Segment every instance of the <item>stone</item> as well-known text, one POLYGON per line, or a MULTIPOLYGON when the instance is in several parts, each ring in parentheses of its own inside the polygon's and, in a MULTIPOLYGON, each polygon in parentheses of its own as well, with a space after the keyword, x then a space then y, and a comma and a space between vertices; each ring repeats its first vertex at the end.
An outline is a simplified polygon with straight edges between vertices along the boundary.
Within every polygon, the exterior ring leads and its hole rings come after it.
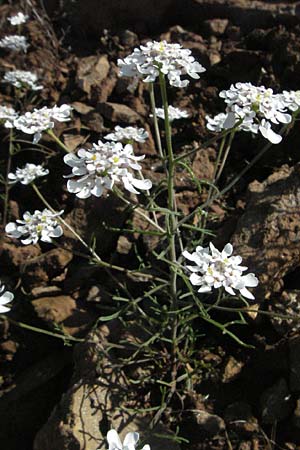
POLYGON ((59 249, 55 248, 37 257, 33 258, 21 264, 21 271, 24 275, 24 282, 30 286, 34 287, 44 283, 48 283, 50 280, 63 273, 68 264, 70 263, 73 258, 72 252, 63 249, 59 249))
POLYGON ((221 434, 225 431, 226 427, 224 420, 220 417, 214 414, 212 414, 204 410, 199 410, 194 412, 194 418, 196 422, 195 427, 196 427, 195 432, 202 436, 211 437, 221 434))
POLYGON ((228 405, 224 413, 224 419, 228 428, 236 432, 242 433, 246 437, 250 436, 255 432, 259 431, 259 425, 257 419, 253 415, 250 404, 240 401, 228 405))
POLYGON ((39 318, 46 321, 47 323, 61 325, 68 335, 76 335, 86 329, 95 319, 95 315, 89 312, 82 307, 78 306, 76 301, 71 296, 65 295, 61 295, 56 297, 43 297, 33 300, 32 303, 34 309, 39 318))
POLYGON ((110 67, 107 55, 103 55, 99 56, 90 56, 78 59, 77 76, 77 83, 80 88, 89 95, 91 94, 91 90, 92 86, 99 85, 103 82, 108 75, 110 67))
POLYGON ((260 398, 260 409, 263 423, 270 424, 286 419, 292 412, 293 410, 293 404, 286 380, 284 378, 280 378, 274 385, 267 389, 263 392, 260 398))
POLYGON ((208 20, 204 21, 203 25, 204 31, 207 35, 211 35, 220 36, 224 34, 229 23, 228 19, 210 19, 212 20, 208 20))
POLYGON ((244 265, 249 267, 249 271, 255 273, 261 282, 255 289, 255 297, 268 300, 272 294, 282 290, 283 278, 298 267, 300 256, 299 222, 300 194, 300 163, 293 167, 283 166, 264 181, 260 182, 254 181, 249 185, 246 210, 237 223, 236 230, 230 239, 236 254, 242 255, 244 265))
POLYGON ((133 110, 126 105, 117 103, 106 102, 105 103, 101 103, 98 107, 101 114, 106 118, 111 121, 115 123, 135 124, 141 121, 141 117, 133 110))
POLYGON ((291 391, 294 392, 300 391, 300 336, 295 336, 290 338, 288 342, 288 348, 289 362, 288 360, 289 368, 289 383, 291 391))
POLYGON ((229 359, 226 364, 222 378, 223 383, 228 383, 232 381, 237 378, 241 371, 244 366, 244 362, 238 361, 232 356, 230 356, 229 359))

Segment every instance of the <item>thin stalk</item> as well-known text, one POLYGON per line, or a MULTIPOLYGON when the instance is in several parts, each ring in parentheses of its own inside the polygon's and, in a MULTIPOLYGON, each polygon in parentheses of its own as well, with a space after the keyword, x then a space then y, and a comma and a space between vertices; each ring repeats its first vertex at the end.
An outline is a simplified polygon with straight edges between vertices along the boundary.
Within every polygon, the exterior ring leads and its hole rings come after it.
POLYGON ((161 158, 164 159, 164 153, 163 153, 161 141, 158 120, 155 108, 156 108, 155 97, 154 91, 154 87, 153 83, 150 83, 149 89, 150 97, 150 101, 153 118, 155 134, 158 151, 161 158))
POLYGON ((63 143, 54 133, 52 129, 50 129, 46 131, 52 139, 67 153, 72 153, 72 151, 66 147, 63 143))
POLYGON ((13 135, 13 130, 11 127, 10 131, 9 140, 9 150, 7 164, 6 176, 5 189, 4 205, 3 216, 3 227, 5 227, 7 222, 8 207, 9 199, 9 184, 8 175, 10 172, 11 168, 12 156, 14 148, 13 135))
POLYGON ((115 186, 113 191, 117 197, 123 201, 126 205, 131 206, 132 206, 137 213, 139 215, 144 218, 147 222, 156 228, 162 233, 165 233, 165 230, 161 227, 154 221, 150 218, 142 211, 140 207, 139 208, 136 204, 132 204, 129 200, 125 198, 119 190, 115 186))
POLYGON ((218 183, 217 182, 221 176, 222 173, 225 166, 228 155, 231 148, 232 143, 235 135, 235 130, 234 130, 230 133, 228 143, 226 147, 222 161, 219 168, 218 172, 215 177, 214 182, 214 183, 218 183))
MULTIPOLYGON (((209 199, 206 200, 203 204, 198 207, 188 215, 179 221, 178 227, 192 219, 197 212, 199 208, 203 209, 209 206, 216 200, 221 197, 226 193, 251 169, 261 158, 271 147, 273 144, 269 141, 262 149, 241 171, 236 177, 234 177, 228 185, 209 199)), ((289 125, 284 125, 278 134, 282 135, 289 125)))
POLYGON ((75 337, 68 335, 63 335, 56 333, 43 329, 36 327, 20 322, 14 320, 10 318, 6 315, 0 315, 0 319, 7 320, 14 325, 19 327, 25 329, 35 332, 51 336, 52 337, 58 338, 63 340, 66 341, 66 340, 76 342, 84 342, 84 339, 75 338, 75 337))
MULTIPOLYGON (((161 281, 166 281, 161 279, 150 274, 132 270, 127 270, 126 268, 122 267, 103 261, 100 257, 84 240, 74 229, 74 228, 65 221, 61 216, 57 216, 57 220, 59 220, 76 238, 89 252, 92 256, 97 264, 102 267, 106 269, 114 270, 130 275, 136 276, 142 278, 149 279, 153 279, 161 281)), ((47 201, 34 183, 31 184, 35 192, 46 207, 54 213, 57 214, 57 213, 47 201)))
MULTIPOLYGON (((174 186, 175 164, 172 143, 171 129, 168 110, 168 104, 166 84, 164 75, 160 72, 159 75, 161 94, 164 111, 165 121, 164 119, 167 150, 167 160, 168 166, 167 175, 168 197, 168 209, 170 213, 167 217, 168 236, 170 265, 170 290, 172 302, 172 310, 177 311, 177 261, 175 241, 175 236, 177 225, 177 219, 175 214, 172 214, 177 211, 174 186)), ((173 317, 172 328, 172 372, 171 376, 172 380, 172 386, 168 396, 170 399, 176 390, 177 366, 177 339, 178 317, 175 313, 173 317)))

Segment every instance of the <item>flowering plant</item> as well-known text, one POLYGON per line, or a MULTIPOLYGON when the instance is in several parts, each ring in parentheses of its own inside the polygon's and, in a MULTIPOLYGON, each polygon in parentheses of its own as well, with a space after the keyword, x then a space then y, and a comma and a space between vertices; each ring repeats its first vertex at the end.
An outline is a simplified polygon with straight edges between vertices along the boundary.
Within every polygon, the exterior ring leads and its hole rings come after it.
POLYGON ((189 84, 189 80, 182 80, 181 76, 187 75, 194 79, 199 79, 199 74, 204 72, 206 69, 191 56, 191 51, 187 49, 183 49, 179 44, 171 44, 164 41, 159 42, 153 41, 140 46, 140 48, 135 48, 132 54, 123 59, 118 59, 118 65, 120 69, 120 76, 142 78, 144 82, 153 83, 160 74, 166 75, 170 84, 175 87, 185 87, 189 84))
POLYGON ((36 179, 40 177, 45 176, 49 174, 49 170, 48 169, 44 169, 41 165, 37 165, 30 163, 26 163, 26 165, 21 169, 22 168, 17 168, 15 173, 12 173, 12 172, 8 174, 8 179, 10 183, 14 184, 18 182, 21 182, 21 184, 27 185, 34 181, 36 179))
POLYGON ((3 78, 3 81, 9 83, 18 88, 23 88, 21 87, 29 88, 34 91, 37 91, 43 89, 43 85, 38 85, 36 84, 38 79, 37 75, 31 72, 27 71, 19 70, 14 71, 6 72, 3 78))
POLYGON ((12 16, 7 19, 10 23, 11 25, 15 26, 20 25, 24 23, 28 20, 29 16, 28 15, 24 15, 24 13, 20 12, 19 11, 16 15, 12 16))
POLYGON ((52 238, 56 238, 62 236, 63 232, 62 228, 55 219, 64 212, 54 213, 48 209, 44 209, 43 211, 35 210, 33 214, 27 211, 23 215, 23 220, 18 220, 15 222, 11 222, 6 225, 5 230, 9 237, 18 238, 24 237, 21 241, 23 245, 35 244, 40 240, 43 242, 52 243, 52 238))
POLYGON ((0 40, 0 47, 2 48, 6 48, 10 50, 27 52, 28 44, 25 36, 17 35, 9 35, 11 36, 6 36, 0 40))
POLYGON ((67 186, 69 192, 74 193, 80 198, 87 198, 93 195, 97 197, 102 196, 105 190, 112 190, 115 183, 123 183, 125 189, 135 194, 139 194, 138 190, 147 190, 151 188, 152 184, 150 180, 138 179, 133 176, 131 171, 140 171, 142 167, 137 163, 145 158, 142 156, 136 157, 133 152, 133 147, 129 144, 124 146, 120 143, 105 143, 99 141, 89 150, 81 149, 77 152, 77 156, 73 154, 64 155, 64 162, 72 168, 72 174, 65 177, 68 178, 73 178, 68 181, 67 186))
POLYGON ((9 308, 11 307, 5 306, 9 303, 14 299, 14 295, 12 292, 8 291, 5 290, 5 286, 3 285, 1 281, 0 282, 0 314, 2 314, 7 312, 11 309, 9 308))

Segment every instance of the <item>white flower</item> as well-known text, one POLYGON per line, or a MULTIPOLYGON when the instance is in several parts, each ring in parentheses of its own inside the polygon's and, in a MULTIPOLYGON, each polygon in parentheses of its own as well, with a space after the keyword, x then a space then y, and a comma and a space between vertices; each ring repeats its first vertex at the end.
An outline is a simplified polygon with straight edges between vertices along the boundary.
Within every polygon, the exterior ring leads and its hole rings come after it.
POLYGON ((207 70, 191 56, 191 51, 187 49, 183 49, 180 44, 174 44, 163 41, 159 42, 155 41, 149 41, 144 45, 134 49, 133 53, 123 59, 118 59, 118 65, 120 69, 120 76, 142 78, 144 82, 154 82, 160 73, 166 75, 169 81, 170 85, 177 87, 186 87, 189 83, 188 79, 182 80, 180 76, 187 75, 195 79, 199 79, 199 74, 207 70))
POLYGON ((67 186, 68 192, 75 193, 78 198, 87 198, 92 195, 99 197, 103 194, 104 190, 111 190, 116 182, 122 182, 126 190, 136 194, 140 194, 135 188, 142 190, 149 190, 152 186, 151 180, 145 180, 134 178, 130 170, 134 170, 141 171, 141 166, 137 163, 146 156, 134 156, 133 149, 130 143, 124 146, 120 143, 108 142, 110 143, 104 143, 98 140, 98 144, 93 144, 93 148, 89 150, 81 149, 77 152, 77 156, 73 154, 68 154, 64 156, 64 162, 72 168, 72 173, 65 178, 73 178, 67 182, 67 186))
POLYGON ((6 36, 0 40, 0 47, 5 48, 7 48, 11 50, 27 52, 28 44, 25 36, 17 35, 9 35, 11 36, 6 36))
POLYGON ((183 252, 183 256, 197 265, 193 266, 187 266, 187 269, 192 272, 189 279, 192 284, 200 287, 198 292, 211 292, 212 288, 217 289, 222 287, 231 295, 237 295, 233 290, 238 290, 241 295, 249 299, 254 299, 253 295, 246 287, 256 287, 258 284, 258 280, 252 272, 244 276, 243 273, 248 268, 240 265, 243 259, 239 256, 231 256, 233 251, 232 245, 228 243, 220 253, 211 242, 209 247, 205 248, 198 246, 192 254, 186 251, 183 252))
POLYGON ((123 128, 119 126, 115 126, 115 131, 103 137, 107 140, 116 141, 116 142, 125 141, 125 142, 134 141, 142 143, 144 143, 149 136, 147 132, 144 128, 137 128, 129 126, 124 128, 123 128))
POLYGON ((64 104, 60 106, 59 107, 55 105, 54 107, 49 109, 50 111, 51 117, 55 120, 59 122, 65 122, 71 120, 71 112, 73 108, 70 105, 64 104))
POLYGON ((5 106, 0 106, 0 122, 4 122, 4 126, 7 128, 13 128, 13 124, 15 119, 18 117, 18 113, 11 107, 5 106))
POLYGON ((40 90, 43 89, 43 85, 38 85, 36 84, 38 79, 37 75, 33 73, 28 71, 17 70, 15 71, 6 72, 3 78, 3 81, 9 83, 18 88, 23 88, 21 87, 29 88, 34 91, 40 90))
POLYGON ((16 15, 12 16, 7 19, 13 26, 19 25, 24 23, 28 20, 29 16, 28 15, 24 15, 22 12, 18 12, 16 15))
POLYGON ((57 222, 56 218, 64 212, 54 213, 47 209, 42 211, 37 210, 32 214, 28 211, 23 214, 23 220, 18 220, 15 222, 11 222, 6 225, 5 230, 9 237, 16 238, 25 237, 20 241, 25 245, 32 244, 36 244, 39 240, 50 243, 52 242, 52 238, 60 237, 63 233, 62 227, 57 222))
POLYGON ((276 144, 282 141, 282 137, 273 130, 273 124, 277 125, 281 123, 286 124, 290 123, 292 118, 287 112, 288 106, 293 101, 288 101, 287 94, 284 98, 283 94, 274 94, 272 89, 268 89, 263 86, 258 87, 254 86, 250 83, 236 83, 236 85, 231 85, 230 89, 221 91, 219 95, 227 104, 225 121, 222 113, 212 118, 207 117, 207 128, 213 131, 219 131, 232 128, 236 126, 238 130, 243 130, 257 134, 259 132, 272 143, 276 144))
POLYGON ((300 107, 300 90, 296 90, 298 91, 283 91, 281 95, 282 95, 282 101, 288 109, 292 111, 293 112, 297 111, 300 107))
POLYGON ((44 107, 40 109, 36 109, 32 112, 27 112, 23 115, 19 116, 14 122, 14 127, 19 130, 26 134, 34 134, 33 143, 38 143, 41 138, 42 132, 54 128, 54 119, 60 122, 64 122, 70 120, 70 113, 72 109, 69 105, 63 105, 59 107, 55 106, 51 108, 44 107))
MULTIPOLYGON (((168 106, 168 111, 169 121, 172 121, 178 119, 188 118, 189 116, 188 112, 180 109, 171 105, 168 106)), ((158 117, 164 120, 165 118, 164 109, 162 108, 155 108, 156 113, 157 117, 158 117)))
MULTIPOLYGON (((107 450, 135 450, 136 448, 137 443, 139 439, 139 433, 135 432, 130 432, 126 434, 123 444, 122 444, 118 434, 115 430, 111 429, 107 434, 107 439, 109 447, 109 449, 107 450)), ((150 446, 147 444, 143 446, 142 450, 150 450, 150 446)))
POLYGON ((16 169, 16 173, 9 173, 8 175, 9 183, 14 183, 21 182, 21 184, 27 185, 29 184, 37 178, 40 177, 45 176, 49 174, 49 170, 48 169, 44 169, 41 165, 36 165, 31 163, 27 163, 22 169, 18 168, 16 169))
POLYGON ((11 302, 14 298, 14 294, 13 293, 9 291, 5 291, 5 287, 0 280, 0 314, 2 314, 8 312, 10 309, 10 307, 4 306, 11 302))
MULTIPOLYGON (((207 115, 205 117, 207 121, 207 125, 206 126, 210 131, 217 132, 224 130, 224 124, 227 117, 227 114, 223 113, 220 113, 218 114, 212 118, 207 115)), ((235 121, 234 119, 233 126, 234 126, 235 121)))

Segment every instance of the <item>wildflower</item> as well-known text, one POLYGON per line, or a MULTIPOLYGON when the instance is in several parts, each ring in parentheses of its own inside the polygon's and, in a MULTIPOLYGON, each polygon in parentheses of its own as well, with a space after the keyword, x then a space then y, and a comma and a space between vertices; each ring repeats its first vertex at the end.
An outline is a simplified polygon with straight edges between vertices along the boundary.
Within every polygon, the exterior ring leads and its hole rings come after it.
POLYGON ((25 237, 20 241, 25 245, 32 244, 36 244, 39 240, 50 243, 52 242, 52 238, 60 237, 63 233, 62 227, 57 223, 56 217, 60 216, 63 212, 53 213, 47 208, 42 211, 37 210, 32 214, 28 211, 23 214, 23 220, 18 220, 15 222, 11 222, 6 225, 5 230, 9 237, 16 238, 25 237))
POLYGON ((185 87, 189 84, 189 80, 182 80, 180 76, 188 75, 192 78, 199 79, 199 73, 203 73, 206 69, 192 57, 190 49, 183 49, 180 44, 174 44, 163 41, 159 42, 155 41, 149 41, 144 45, 134 49, 133 53, 123 59, 118 59, 118 65, 120 69, 120 76, 142 78, 144 82, 154 82, 160 73, 167 76, 170 85, 177 87, 185 87))
POLYGON ((17 35, 9 35, 11 36, 6 36, 0 40, 0 47, 5 48, 16 51, 22 51, 26 54, 29 44, 28 44, 25 36, 17 35))
POLYGON ((124 128, 123 128, 119 126, 115 126, 115 131, 103 137, 107 140, 115 141, 120 142, 124 141, 127 142, 134 141, 142 143, 144 143, 149 136, 147 131, 143 128, 137 128, 129 126, 124 128))
POLYGON ((5 290, 5 286, 3 285, 1 281, 0 282, 0 314, 2 314, 8 312, 10 309, 10 307, 4 306, 11 302, 14 298, 14 294, 12 292, 8 291, 5 290))
MULTIPOLYGON (((180 109, 171 105, 169 106, 168 107, 168 112, 169 120, 170 122, 174 120, 179 119, 188 118, 189 116, 188 112, 180 109)), ((155 108, 156 113, 157 117, 158 117, 164 120, 165 118, 164 109, 162 108, 155 108)))
MULTIPOLYGON (((116 430, 111 429, 107 434, 107 439, 109 447, 109 449, 107 450, 135 450, 137 443, 139 439, 139 433, 137 432, 130 432, 126 434, 123 444, 122 444, 118 434, 116 430)), ((150 450, 150 446, 147 444, 143 446, 142 450, 150 450)))
POLYGON ((300 90, 296 90, 298 91, 283 91, 281 95, 282 97, 282 101, 288 109, 292 111, 293 112, 297 111, 300 107, 300 90))
POLYGON ((38 85, 36 84, 38 79, 37 75, 33 73, 28 71, 17 70, 15 71, 6 72, 3 78, 3 81, 9 83, 18 88, 22 88, 23 87, 28 88, 34 91, 40 90, 43 89, 43 85, 38 85))
POLYGON ((64 162, 72 168, 72 173, 65 178, 74 178, 68 181, 67 186, 68 192, 75 193, 78 198, 87 198, 92 195, 99 197, 103 194, 104 190, 111 190, 116 182, 122 182, 126 190, 136 194, 140 193, 135 189, 147 190, 152 187, 151 181, 146 179, 144 180, 134 178, 130 170, 141 170, 141 166, 137 163, 146 156, 134 156, 132 145, 128 144, 124 146, 120 143, 108 142, 110 143, 104 143, 98 140, 98 144, 94 144, 91 150, 80 149, 77 153, 78 156, 71 154, 64 155, 64 162))
POLYGON ((224 116, 220 114, 211 119, 207 118, 208 122, 207 127, 216 131, 223 129, 229 129, 235 126, 240 130, 249 131, 256 134, 259 132, 274 145, 282 141, 282 137, 273 130, 273 124, 277 125, 281 123, 284 124, 290 123, 292 117, 287 112, 288 106, 282 94, 274 94, 272 89, 268 89, 263 86, 258 87, 254 86, 250 83, 236 83, 236 85, 231 85, 230 89, 221 91, 219 95, 224 100, 227 105, 226 112, 226 117, 223 123, 224 116))
POLYGON ((14 122, 14 127, 19 130, 26 134, 34 134, 33 143, 38 143, 42 136, 42 132, 52 129, 55 125, 54 120, 56 120, 60 122, 64 122, 70 120, 70 113, 72 108, 68 105, 63 105, 59 107, 55 106, 51 108, 44 107, 40 109, 36 109, 32 112, 27 112, 23 115, 19 116, 14 122))
POLYGON ((221 252, 215 248, 211 242, 209 247, 205 248, 198 246, 192 254, 186 251, 183 252, 183 256, 190 261, 194 262, 196 266, 186 266, 192 273, 189 278, 191 283, 196 286, 200 286, 198 292, 204 293, 222 287, 231 295, 236 295, 234 290, 238 290, 241 295, 249 299, 254 299, 253 295, 246 287, 256 287, 258 284, 258 280, 252 272, 243 276, 243 272, 247 270, 247 267, 241 266, 242 258, 239 256, 231 256, 233 251, 232 245, 228 243, 221 252))
POLYGON ((7 19, 13 26, 20 25, 24 23, 28 20, 29 16, 28 15, 24 15, 22 12, 18 12, 16 15, 12 16, 7 19))
POLYGON ((49 170, 48 169, 44 169, 41 165, 36 165, 31 163, 27 163, 23 169, 18 168, 16 169, 16 173, 9 173, 8 175, 9 183, 14 183, 21 182, 21 184, 27 185, 29 184, 37 178, 40 177, 45 176, 49 174, 49 170))
POLYGON ((13 124, 15 119, 17 119, 18 115, 15 110, 11 107, 5 106, 0 106, 0 123, 4 122, 4 126, 7 128, 13 128, 13 124))

